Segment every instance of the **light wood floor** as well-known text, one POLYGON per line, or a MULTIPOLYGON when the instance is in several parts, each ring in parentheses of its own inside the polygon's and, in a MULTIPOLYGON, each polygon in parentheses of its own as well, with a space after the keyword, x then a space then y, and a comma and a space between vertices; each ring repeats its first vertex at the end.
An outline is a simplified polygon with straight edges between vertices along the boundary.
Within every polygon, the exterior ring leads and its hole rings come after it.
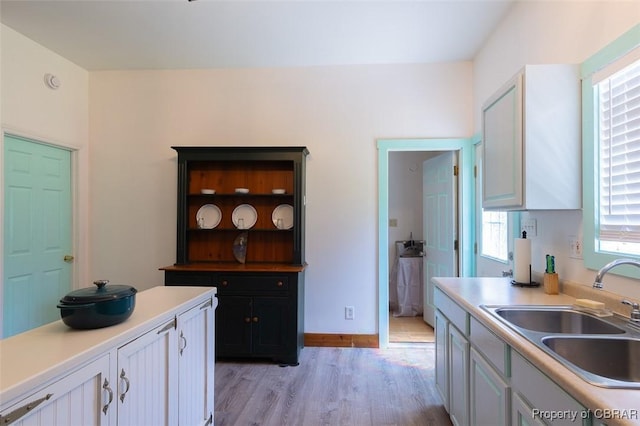
POLYGON ((383 349, 307 347, 302 350, 299 367, 280 367, 276 364, 265 362, 234 362, 217 360, 215 375, 215 425, 262 426, 325 426, 428 426, 451 425, 435 388, 434 371, 434 345, 426 345, 419 348, 395 348, 383 349))
POLYGON ((432 327, 426 323, 424 321, 422 316, 407 317, 394 317, 390 311, 389 316, 389 342, 418 343, 431 342, 435 341, 434 331, 432 327))

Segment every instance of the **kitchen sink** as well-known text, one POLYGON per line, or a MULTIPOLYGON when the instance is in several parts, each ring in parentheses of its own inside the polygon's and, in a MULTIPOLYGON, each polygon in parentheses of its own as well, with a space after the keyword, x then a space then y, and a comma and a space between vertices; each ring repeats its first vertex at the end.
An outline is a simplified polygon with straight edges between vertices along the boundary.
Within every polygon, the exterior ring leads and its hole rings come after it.
POLYGON ((589 381, 606 385, 608 381, 602 381, 602 377, 618 382, 633 382, 640 388, 640 339, 634 338, 604 337, 546 337, 542 339, 543 344, 553 352, 585 373, 589 381))
POLYGON ((629 319, 616 314, 605 317, 601 317, 577 310, 570 306, 540 305, 518 305, 496 306, 481 305, 481 308, 488 312, 495 320, 511 328, 587 382, 602 387, 640 389, 640 328, 630 324, 629 319))
POLYGON ((513 307, 495 308, 495 314, 512 324, 521 328, 538 332, 552 333, 589 334, 621 334, 625 332, 622 328, 612 324, 603 319, 581 312, 564 307, 537 307, 533 308, 513 307))

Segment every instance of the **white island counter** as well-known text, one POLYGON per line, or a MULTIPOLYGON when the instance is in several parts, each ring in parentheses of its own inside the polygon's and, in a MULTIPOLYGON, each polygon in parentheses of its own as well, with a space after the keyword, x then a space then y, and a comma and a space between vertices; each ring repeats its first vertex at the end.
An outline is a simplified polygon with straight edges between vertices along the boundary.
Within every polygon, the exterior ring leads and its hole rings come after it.
POLYGON ((214 311, 217 304, 216 289, 208 287, 155 287, 136 294, 136 306, 131 316, 124 322, 113 326, 94 330, 75 330, 58 321, 0 341, 0 418, 1 422, 17 420, 15 424, 28 420, 30 424, 54 425, 177 424, 177 420, 196 416, 197 420, 180 422, 186 424, 213 424, 214 329, 214 311), (196 392, 197 398, 179 399, 181 387, 196 392), (135 417, 144 412, 145 419, 135 417))

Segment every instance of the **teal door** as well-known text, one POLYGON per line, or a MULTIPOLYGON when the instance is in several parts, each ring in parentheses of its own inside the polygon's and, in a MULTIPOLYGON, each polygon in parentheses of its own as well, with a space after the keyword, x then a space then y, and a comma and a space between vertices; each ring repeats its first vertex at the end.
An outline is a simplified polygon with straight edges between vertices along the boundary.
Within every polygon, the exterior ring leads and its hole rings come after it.
POLYGON ((53 321, 60 318, 56 304, 71 288, 71 215, 71 152, 18 137, 6 135, 4 139, 4 230, 3 253, 4 270, 3 289, 3 337, 7 337, 53 321))

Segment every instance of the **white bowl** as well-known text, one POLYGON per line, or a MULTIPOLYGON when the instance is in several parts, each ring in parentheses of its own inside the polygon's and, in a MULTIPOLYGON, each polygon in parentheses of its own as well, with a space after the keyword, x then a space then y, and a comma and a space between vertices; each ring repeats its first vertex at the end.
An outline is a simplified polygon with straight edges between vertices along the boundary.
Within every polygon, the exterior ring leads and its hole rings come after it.
POLYGON ((285 194, 286 192, 286 190, 284 189, 272 189, 272 193, 275 194, 285 194))
POLYGON ((201 189, 201 193, 204 194, 215 194, 216 191, 213 189, 201 189))
POLYGON ((244 194, 249 193, 249 189, 247 188, 235 188, 235 192, 237 193, 241 193, 244 194))

